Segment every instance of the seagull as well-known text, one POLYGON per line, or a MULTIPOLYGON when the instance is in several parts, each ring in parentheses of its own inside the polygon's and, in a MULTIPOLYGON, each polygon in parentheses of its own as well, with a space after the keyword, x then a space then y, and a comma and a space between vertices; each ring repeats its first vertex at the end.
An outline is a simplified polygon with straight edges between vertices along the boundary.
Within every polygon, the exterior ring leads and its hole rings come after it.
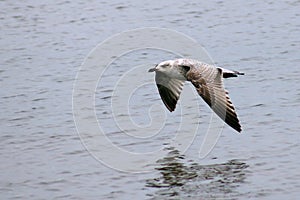
POLYGON ((185 81, 190 81, 194 86, 201 97, 222 120, 238 132, 242 130, 234 107, 228 95, 228 92, 224 89, 223 82, 223 78, 237 77, 239 75, 244 75, 244 73, 228 70, 191 59, 182 59, 168 60, 157 64, 154 68, 150 68, 148 72, 155 72, 155 79, 158 90, 162 100, 165 105, 170 112, 174 111, 185 81))

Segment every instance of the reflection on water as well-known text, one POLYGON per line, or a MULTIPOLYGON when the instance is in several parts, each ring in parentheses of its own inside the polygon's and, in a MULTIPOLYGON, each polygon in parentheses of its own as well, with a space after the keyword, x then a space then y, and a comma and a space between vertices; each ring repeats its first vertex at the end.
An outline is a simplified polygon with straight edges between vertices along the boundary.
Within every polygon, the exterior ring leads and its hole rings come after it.
POLYGON ((197 163, 186 164, 184 156, 179 153, 179 151, 173 148, 169 148, 169 154, 164 158, 156 162, 161 166, 156 168, 160 173, 160 177, 146 180, 146 187, 157 188, 157 191, 153 194, 149 194, 147 195, 153 199, 170 199, 185 198, 183 199, 199 197, 197 198, 228 198, 233 199, 241 195, 237 188, 244 183, 249 171, 245 169, 249 167, 246 163, 236 160, 232 160, 225 163, 206 165, 201 165, 197 163))

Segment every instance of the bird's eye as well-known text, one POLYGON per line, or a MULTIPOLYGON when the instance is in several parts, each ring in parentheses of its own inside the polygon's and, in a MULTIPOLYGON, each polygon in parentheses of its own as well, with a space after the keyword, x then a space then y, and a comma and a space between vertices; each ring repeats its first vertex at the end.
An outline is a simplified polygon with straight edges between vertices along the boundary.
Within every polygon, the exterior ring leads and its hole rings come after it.
POLYGON ((163 65, 160 67, 165 68, 167 67, 167 65, 163 65))

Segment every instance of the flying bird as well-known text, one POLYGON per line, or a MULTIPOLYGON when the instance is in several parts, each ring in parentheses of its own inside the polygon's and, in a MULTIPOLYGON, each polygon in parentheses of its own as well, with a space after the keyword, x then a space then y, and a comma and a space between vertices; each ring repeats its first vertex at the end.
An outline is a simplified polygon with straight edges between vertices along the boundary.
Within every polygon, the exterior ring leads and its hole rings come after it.
POLYGON ((149 70, 149 72, 155 72, 155 79, 158 90, 162 100, 165 105, 170 112, 174 111, 181 92, 185 81, 190 81, 194 86, 201 97, 221 119, 234 129, 239 132, 242 130, 234 107, 228 95, 228 92, 224 89, 223 78, 237 77, 239 75, 244 75, 244 73, 228 70, 191 59, 178 59, 174 60, 170 60, 162 62, 149 70))

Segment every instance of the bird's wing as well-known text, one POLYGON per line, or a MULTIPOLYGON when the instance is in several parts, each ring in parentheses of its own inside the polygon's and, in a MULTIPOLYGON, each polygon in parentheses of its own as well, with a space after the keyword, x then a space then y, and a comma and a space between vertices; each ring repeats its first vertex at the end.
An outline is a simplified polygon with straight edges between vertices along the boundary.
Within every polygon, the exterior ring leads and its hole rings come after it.
POLYGON ((155 79, 159 92, 160 95, 163 102, 170 112, 174 111, 181 92, 183 87, 184 82, 183 80, 175 79, 170 78, 162 73, 157 71, 156 74, 155 79))
POLYGON ((213 66, 206 65, 206 66, 198 68, 194 67, 187 73, 187 79, 195 86, 198 93, 217 115, 230 126, 237 131, 241 133, 241 126, 238 119, 236 114, 235 109, 228 95, 228 92, 224 88, 222 80, 222 69, 213 67, 213 66))

